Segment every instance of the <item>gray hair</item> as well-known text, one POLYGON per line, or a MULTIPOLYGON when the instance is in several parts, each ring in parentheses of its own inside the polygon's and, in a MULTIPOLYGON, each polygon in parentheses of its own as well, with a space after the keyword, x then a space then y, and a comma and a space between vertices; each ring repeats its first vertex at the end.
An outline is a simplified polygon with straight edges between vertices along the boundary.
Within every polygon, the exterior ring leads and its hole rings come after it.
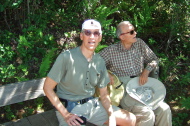
POLYGON ((124 21, 120 22, 117 26, 116 31, 116 35, 118 39, 119 37, 122 33, 121 28, 124 24, 132 24, 128 21, 124 21))

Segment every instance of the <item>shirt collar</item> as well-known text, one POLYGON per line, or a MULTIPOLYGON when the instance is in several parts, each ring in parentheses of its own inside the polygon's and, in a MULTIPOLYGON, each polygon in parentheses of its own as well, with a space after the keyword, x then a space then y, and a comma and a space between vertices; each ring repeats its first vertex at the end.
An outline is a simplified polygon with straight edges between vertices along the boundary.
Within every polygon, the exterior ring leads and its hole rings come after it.
MULTIPOLYGON (((83 55, 81 50, 79 45, 77 48, 76 46, 77 50, 82 57, 84 57, 85 61, 86 59, 84 55, 83 55)), ((90 62, 91 62, 96 54, 97 53, 93 52, 92 58, 90 62)))
MULTIPOLYGON (((122 41, 118 42, 118 50, 122 52, 122 51, 126 51, 126 50, 122 44, 121 42, 122 41)), ((135 48, 136 48, 136 44, 135 43, 137 42, 133 43, 131 48, 129 49, 131 50, 135 48)))

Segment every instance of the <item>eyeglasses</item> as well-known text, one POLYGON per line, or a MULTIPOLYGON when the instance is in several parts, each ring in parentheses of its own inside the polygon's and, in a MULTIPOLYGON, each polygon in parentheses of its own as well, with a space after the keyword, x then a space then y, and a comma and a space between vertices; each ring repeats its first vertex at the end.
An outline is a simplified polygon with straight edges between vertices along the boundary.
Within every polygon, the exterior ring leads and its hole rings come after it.
POLYGON ((135 31, 136 30, 132 30, 129 32, 119 34, 122 35, 130 33, 130 35, 133 35, 135 31))
POLYGON ((83 31, 86 36, 91 36, 91 34, 92 34, 96 37, 98 37, 100 34, 100 32, 96 31, 92 33, 92 32, 89 30, 85 30, 83 31))

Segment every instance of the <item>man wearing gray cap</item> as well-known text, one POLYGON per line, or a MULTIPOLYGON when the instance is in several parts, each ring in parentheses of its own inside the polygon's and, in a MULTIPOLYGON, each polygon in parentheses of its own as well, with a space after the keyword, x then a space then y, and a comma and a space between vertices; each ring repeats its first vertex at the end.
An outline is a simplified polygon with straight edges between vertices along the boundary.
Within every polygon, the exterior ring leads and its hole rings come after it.
POLYGON ((133 114, 119 108, 110 104, 110 99, 107 93, 107 84, 110 82, 104 61, 98 53, 97 55, 94 51, 98 44, 102 38, 102 32, 100 23, 98 21, 91 19, 85 21, 82 25, 82 30, 80 34, 80 38, 82 41, 82 46, 74 48, 61 53, 56 60, 53 66, 47 76, 44 86, 44 91, 47 96, 55 108, 57 109, 56 114, 59 121, 59 126, 68 126, 85 124, 86 121, 99 126, 106 124, 110 126, 117 126, 115 125, 124 126, 135 126, 136 118, 133 114), (95 87, 99 87, 100 98, 94 98, 93 96, 95 92, 95 87), (57 91, 55 94, 54 89, 57 84, 57 91))

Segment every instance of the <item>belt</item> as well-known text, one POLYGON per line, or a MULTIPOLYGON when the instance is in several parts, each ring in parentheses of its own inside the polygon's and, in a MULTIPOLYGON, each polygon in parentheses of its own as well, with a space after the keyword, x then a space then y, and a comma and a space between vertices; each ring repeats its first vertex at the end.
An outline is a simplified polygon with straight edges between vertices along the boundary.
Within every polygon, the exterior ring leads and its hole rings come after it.
POLYGON ((134 78, 138 76, 130 76, 130 78, 134 78))
MULTIPOLYGON (((81 100, 76 101, 72 101, 70 102, 75 102, 79 104, 83 104, 87 102, 94 97, 88 97, 90 98, 86 98, 81 100)), ((61 102, 64 102, 65 103, 65 107, 67 107, 68 103, 70 100, 59 98, 61 102)))

